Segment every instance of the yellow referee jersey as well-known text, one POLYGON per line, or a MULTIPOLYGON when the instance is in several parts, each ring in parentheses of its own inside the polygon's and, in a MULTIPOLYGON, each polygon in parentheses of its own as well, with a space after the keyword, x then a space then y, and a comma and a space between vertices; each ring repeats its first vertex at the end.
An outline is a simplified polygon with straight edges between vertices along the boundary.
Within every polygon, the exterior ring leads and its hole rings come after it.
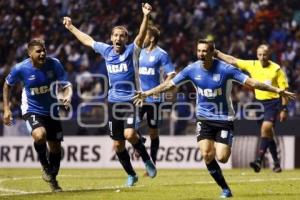
MULTIPOLYGON (((271 61, 269 61, 269 66, 263 68, 259 60, 244 60, 238 59, 237 61, 237 65, 240 69, 248 72, 252 78, 256 79, 257 80, 266 84, 268 84, 281 89, 285 89, 288 88, 288 82, 285 74, 278 64, 275 63, 271 61)), ((279 98, 279 94, 271 92, 259 90, 255 89, 255 95, 256 99, 261 100, 266 100, 270 99, 279 98)))

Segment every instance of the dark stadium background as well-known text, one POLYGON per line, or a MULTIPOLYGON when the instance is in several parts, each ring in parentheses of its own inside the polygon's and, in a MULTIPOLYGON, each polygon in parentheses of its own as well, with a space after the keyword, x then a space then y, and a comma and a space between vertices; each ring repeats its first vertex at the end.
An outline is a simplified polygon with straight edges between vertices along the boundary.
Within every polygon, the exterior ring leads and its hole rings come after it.
MULTIPOLYGON (((245 59, 256 59, 256 46, 262 43, 270 44, 272 51, 272 60, 280 64, 287 75, 291 91, 297 92, 297 100, 289 103, 289 120, 283 124, 277 123, 278 135, 296 135, 296 148, 300 143, 299 123, 300 111, 300 5, 299 0, 279 0, 275 1, 259 0, 252 1, 224 0, 165 0, 161 1, 150 1, 155 9, 152 15, 152 21, 161 31, 160 46, 168 52, 178 72, 190 62, 195 61, 195 42, 200 38, 206 38, 214 40, 217 48, 234 56, 245 59)), ((77 90, 84 95, 102 95, 104 82, 96 78, 91 78, 91 75, 97 73, 106 76, 106 72, 104 60, 90 49, 83 46, 62 26, 62 16, 69 16, 73 19, 73 23, 83 31, 91 35, 95 40, 109 42, 111 28, 116 25, 125 25, 129 28, 130 42, 137 33, 142 16, 139 8, 142 1, 125 0, 78 0, 8 1, 0 0, 0 74, 1 102, 2 100, 2 87, 6 76, 13 65, 27 57, 26 52, 26 44, 31 38, 40 37, 45 39, 49 56, 54 56, 61 60, 74 86, 74 95, 72 103, 75 112, 71 120, 64 121, 64 130, 66 135, 106 135, 105 127, 99 128, 86 128, 78 126, 76 109, 81 102, 106 102, 106 98, 99 98, 92 100, 81 98, 77 95, 77 90)), ((176 135, 193 134, 193 121, 177 121, 170 118, 170 113, 166 112, 160 134, 167 135, 172 134, 176 135)), ((242 118, 237 122, 236 135, 258 134, 259 131, 255 121, 246 121, 237 113, 242 118)), ((233 101, 245 103, 253 101, 253 94, 249 89, 236 85, 233 89, 233 101)), ((82 116, 87 122, 96 123, 103 118, 104 113, 99 108, 90 106, 83 109, 82 116)), ((11 102, 15 119, 20 117, 21 85, 15 85, 11 102)), ((187 93, 194 92, 192 85, 185 85, 178 90, 186 96, 174 96, 168 100, 172 102, 195 102, 187 93)), ((179 116, 183 116, 191 111, 184 107, 179 107, 176 111, 179 116)), ((296 166, 300 166, 300 161, 296 161, 296 166)), ((0 127, 0 136, 4 133, 0 127)))

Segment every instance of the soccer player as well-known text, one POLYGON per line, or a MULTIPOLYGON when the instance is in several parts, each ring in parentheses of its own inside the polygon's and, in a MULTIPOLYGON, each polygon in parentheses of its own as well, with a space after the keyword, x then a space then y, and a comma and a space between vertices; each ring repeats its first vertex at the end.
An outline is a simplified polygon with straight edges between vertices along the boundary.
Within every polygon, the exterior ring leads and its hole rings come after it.
POLYGON ((28 44, 28 52, 29 58, 15 65, 7 77, 3 89, 3 101, 4 111, 3 120, 5 125, 12 125, 12 115, 9 103, 11 87, 18 81, 21 81, 24 85, 22 96, 22 103, 21 107, 23 118, 25 119, 27 126, 30 131, 34 141, 34 147, 38 155, 42 168, 42 177, 44 181, 48 182, 53 192, 58 192, 62 191, 61 187, 58 184, 56 177, 60 169, 61 151, 61 142, 63 139, 63 134, 61 124, 58 119, 58 110, 54 108, 51 112, 52 106, 56 103, 58 103, 57 98, 52 97, 50 90, 56 88, 51 86, 52 83, 59 81, 59 86, 62 91, 62 95, 60 95, 59 99, 65 107, 70 105, 72 94, 72 89, 71 85, 67 80, 67 76, 62 65, 58 59, 46 56, 46 50, 44 41, 40 39, 33 39, 28 44), (47 158, 47 142, 49 149, 49 155, 47 158))
MULTIPOLYGON (((166 81, 171 80, 175 75, 175 70, 167 53, 157 45, 160 35, 160 31, 154 26, 148 26, 147 32, 143 46, 139 59, 139 72, 141 83, 141 87, 142 91, 146 91, 153 88, 157 86, 162 82, 164 73, 166 76, 166 81)), ((159 138, 158 127, 160 119, 159 118, 159 106, 163 99, 163 97, 157 96, 151 96, 145 99, 146 104, 144 104, 140 110, 139 114, 139 118, 141 121, 146 113, 147 118, 147 122, 149 129, 149 133, 151 141, 150 152, 151 157, 153 162, 156 163, 158 148, 159 150, 159 138)))
POLYGON ((209 172, 216 182, 222 189, 221 198, 227 198, 232 196, 232 193, 222 174, 222 172, 216 159, 222 163, 226 163, 230 157, 234 126, 233 125, 234 113, 230 96, 231 92, 232 82, 234 81, 251 86, 258 89, 270 91, 279 94, 288 98, 295 98, 295 94, 286 91, 257 81, 249 77, 231 65, 213 58, 214 52, 214 44, 206 40, 199 40, 197 46, 197 56, 199 60, 187 66, 170 81, 164 83, 148 91, 137 94, 134 98, 134 103, 140 106, 146 97, 166 91, 187 81, 190 81, 194 84, 197 91, 197 106, 196 110, 197 122, 197 139, 200 150, 209 172))
MULTIPOLYGON (((278 113, 280 113, 280 120, 281 122, 286 120, 288 115, 288 111, 287 107, 288 101, 286 98, 282 97, 280 99, 280 95, 272 92, 255 89, 255 96, 256 100, 262 104, 264 108, 264 115, 263 119, 259 121, 261 131, 261 141, 256 161, 250 162, 250 166, 254 169, 255 172, 260 172, 262 160, 268 147, 272 156, 274 163, 273 171, 278 173, 282 171, 277 153, 277 149, 276 144, 274 138, 275 133, 274 130, 274 125, 276 121, 278 113)), ((252 78, 281 89, 288 89, 288 83, 285 74, 279 65, 269 60, 270 56, 270 50, 268 45, 262 44, 257 49, 257 56, 258 60, 242 60, 229 55, 227 55, 217 50, 216 51, 216 56, 226 62, 238 67, 239 68, 248 72, 252 78)))
POLYGON ((130 157, 125 147, 125 141, 128 140, 139 154, 145 164, 148 175, 153 179, 156 175, 156 168, 146 150, 144 145, 135 131, 136 115, 136 108, 133 104, 133 97, 136 91, 139 90, 139 81, 137 63, 138 65, 138 58, 147 32, 148 20, 152 8, 148 3, 142 5, 143 15, 143 20, 138 34, 133 43, 126 45, 128 38, 128 30, 123 26, 117 26, 113 28, 111 36, 112 45, 94 41, 94 39, 76 28, 69 17, 64 17, 63 23, 68 30, 83 44, 94 49, 95 51, 103 56, 105 60, 108 73, 109 83, 108 102, 110 136, 113 140, 115 150, 121 164, 128 175, 127 182, 127 186, 131 187, 138 181, 138 177, 131 164, 130 157))

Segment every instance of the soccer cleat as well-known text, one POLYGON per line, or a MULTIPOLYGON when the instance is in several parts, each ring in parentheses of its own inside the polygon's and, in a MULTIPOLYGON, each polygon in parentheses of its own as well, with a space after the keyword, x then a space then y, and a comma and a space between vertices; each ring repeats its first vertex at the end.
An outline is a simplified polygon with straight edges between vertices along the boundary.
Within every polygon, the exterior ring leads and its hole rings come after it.
POLYGON ((132 176, 134 175, 128 175, 127 182, 127 186, 130 187, 134 186, 134 185, 138 180, 138 176, 136 175, 132 176))
POLYGON ((223 189, 221 193, 220 198, 229 198, 233 196, 231 190, 229 189, 223 189))
POLYGON ((278 173, 282 172, 282 170, 279 163, 275 163, 273 168, 273 172, 278 173))
POLYGON ((48 167, 44 167, 43 165, 41 172, 42 170, 42 179, 46 182, 50 182, 52 178, 52 176, 49 171, 49 168, 48 167))
POLYGON ((54 178, 53 177, 49 183, 50 187, 53 193, 54 192, 62 192, 62 189, 59 185, 56 179, 54 178))
POLYGON ((156 168, 152 161, 150 160, 149 160, 145 162, 146 171, 148 175, 150 178, 154 178, 156 176, 157 172, 156 168))
POLYGON ((250 167, 253 168, 254 172, 258 173, 258 171, 259 173, 261 169, 261 165, 260 162, 256 161, 252 162, 250 162, 250 167))

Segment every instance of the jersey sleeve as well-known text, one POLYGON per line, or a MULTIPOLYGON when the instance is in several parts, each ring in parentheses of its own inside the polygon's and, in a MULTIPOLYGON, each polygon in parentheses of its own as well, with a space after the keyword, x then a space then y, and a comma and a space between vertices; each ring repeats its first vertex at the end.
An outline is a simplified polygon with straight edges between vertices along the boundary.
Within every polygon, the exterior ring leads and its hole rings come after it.
POLYGON ((189 75, 189 67, 187 67, 185 68, 174 77, 171 81, 175 86, 177 86, 182 83, 190 80, 189 75))
POLYGON ((281 69, 280 68, 277 72, 277 82, 280 89, 285 89, 289 87, 288 83, 287 78, 283 70, 281 69))
POLYGON ((11 70, 7 77, 6 78, 6 83, 9 85, 13 85, 17 82, 20 81, 20 71, 19 73, 20 68, 16 66, 14 66, 11 70))
POLYGON ((102 42, 94 42, 93 47, 93 48, 95 52, 100 54, 104 57, 105 57, 105 53, 106 49, 110 47, 111 46, 107 44, 102 42))
POLYGON ((230 78, 237 82, 241 84, 244 84, 249 77, 249 76, 243 73, 243 72, 236 68, 230 65, 229 65, 226 71, 229 73, 230 78))
POLYGON ((255 62, 255 60, 245 60, 237 59, 237 63, 236 63, 238 68, 242 70, 246 71, 250 73, 254 66, 255 62))
POLYGON ((164 73, 168 75, 176 72, 175 71, 175 70, 173 65, 168 55, 169 54, 164 54, 166 53, 162 54, 161 59, 161 66, 163 67, 164 73))
POLYGON ((66 87, 72 84, 68 81, 68 79, 67 74, 64 69, 62 65, 58 59, 54 59, 55 65, 54 63, 56 76, 57 82, 58 80, 63 87, 66 87))

